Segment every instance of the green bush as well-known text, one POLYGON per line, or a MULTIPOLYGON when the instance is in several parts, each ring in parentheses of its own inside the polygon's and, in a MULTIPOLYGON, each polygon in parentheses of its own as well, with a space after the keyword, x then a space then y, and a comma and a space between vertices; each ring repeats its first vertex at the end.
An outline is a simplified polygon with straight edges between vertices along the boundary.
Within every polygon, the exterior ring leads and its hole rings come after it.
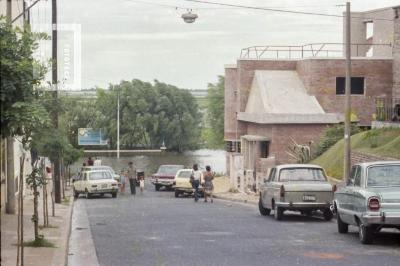
MULTIPOLYGON (((324 130, 323 135, 320 140, 318 144, 316 146, 315 151, 314 158, 319 156, 326 151, 344 137, 344 125, 342 124, 338 124, 340 125, 336 125, 328 127, 324 130)), ((352 123, 351 130, 351 135, 357 134, 357 133, 361 132, 361 129, 357 126, 353 124, 352 123)))

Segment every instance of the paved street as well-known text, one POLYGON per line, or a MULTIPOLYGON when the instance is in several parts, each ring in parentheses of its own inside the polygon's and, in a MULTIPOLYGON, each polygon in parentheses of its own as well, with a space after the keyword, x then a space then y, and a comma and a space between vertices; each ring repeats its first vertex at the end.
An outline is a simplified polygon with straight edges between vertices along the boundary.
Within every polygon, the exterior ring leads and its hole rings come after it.
MULTIPOLYGON (((88 200, 82 197, 76 201, 74 213, 87 212, 91 233, 100 265, 302 265, 400 265, 400 235, 396 233, 384 233, 379 236, 374 245, 364 246, 359 243, 356 228, 351 228, 348 235, 338 235, 335 222, 326 222, 321 219, 304 217, 297 215, 286 216, 284 221, 278 222, 271 217, 262 217, 255 206, 219 200, 215 200, 213 204, 201 202, 195 203, 192 198, 174 198, 173 192, 162 191, 154 192, 154 188, 148 184, 146 194, 133 197, 128 194, 120 194, 116 200, 108 196, 88 200)), ((79 255, 75 249, 75 254, 70 254, 70 265, 74 265, 72 257, 79 255)), ((78 221, 74 221, 72 226, 73 234, 76 226, 78 221)), ((74 245, 80 239, 76 239, 70 243, 74 245)), ((86 220, 85 214, 79 216, 86 220)))

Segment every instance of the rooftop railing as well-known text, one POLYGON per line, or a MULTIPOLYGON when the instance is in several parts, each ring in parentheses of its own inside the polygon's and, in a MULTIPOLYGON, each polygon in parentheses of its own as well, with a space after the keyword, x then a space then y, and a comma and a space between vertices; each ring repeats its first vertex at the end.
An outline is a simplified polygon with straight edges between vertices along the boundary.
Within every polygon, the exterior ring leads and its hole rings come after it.
MULTIPOLYGON (((274 45, 262 46, 254 46, 241 49, 240 59, 297 59, 317 57, 325 57, 329 58, 333 57, 335 58, 344 57, 344 43, 313 43, 309 44, 296 46, 278 46, 274 45)), ((351 48, 352 56, 357 57, 391 56, 392 46, 391 44, 370 44, 351 44, 351 48)))
POLYGON ((377 121, 396 122, 400 122, 400 98, 382 98, 378 97, 380 98, 375 98, 376 114, 376 119, 377 121))

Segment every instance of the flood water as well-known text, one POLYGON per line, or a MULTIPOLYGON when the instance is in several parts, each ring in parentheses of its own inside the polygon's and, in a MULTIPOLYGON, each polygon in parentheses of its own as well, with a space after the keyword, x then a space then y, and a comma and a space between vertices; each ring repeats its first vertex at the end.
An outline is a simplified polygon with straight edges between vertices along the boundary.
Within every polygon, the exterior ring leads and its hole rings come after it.
MULTIPOLYGON (((144 170, 147 176, 148 176, 156 172, 159 166, 163 164, 181 164, 188 168, 192 168, 193 163, 197 163, 203 170, 206 165, 210 165, 213 171, 217 173, 226 173, 226 152, 223 150, 218 150, 200 149, 202 150, 190 151, 182 153, 166 152, 151 154, 146 154, 131 156, 122 156, 118 159, 115 157, 97 157, 102 161, 102 165, 106 165, 111 166, 118 174, 121 169, 128 167, 128 163, 132 161, 136 169, 140 169, 144 170)), ((87 158, 83 158, 73 166, 74 173, 82 164, 87 158)))

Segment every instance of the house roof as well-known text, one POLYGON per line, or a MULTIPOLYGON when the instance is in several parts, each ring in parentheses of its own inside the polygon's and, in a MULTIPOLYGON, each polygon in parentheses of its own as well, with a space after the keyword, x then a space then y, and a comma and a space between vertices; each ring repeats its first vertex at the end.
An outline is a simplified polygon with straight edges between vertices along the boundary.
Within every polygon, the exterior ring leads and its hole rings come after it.
POLYGON ((286 70, 258 70, 255 74, 249 96, 245 111, 238 114, 238 119, 243 121, 266 124, 295 123, 339 123, 343 118, 338 114, 329 114, 325 113, 315 96, 309 95, 298 75, 296 71, 286 70))

